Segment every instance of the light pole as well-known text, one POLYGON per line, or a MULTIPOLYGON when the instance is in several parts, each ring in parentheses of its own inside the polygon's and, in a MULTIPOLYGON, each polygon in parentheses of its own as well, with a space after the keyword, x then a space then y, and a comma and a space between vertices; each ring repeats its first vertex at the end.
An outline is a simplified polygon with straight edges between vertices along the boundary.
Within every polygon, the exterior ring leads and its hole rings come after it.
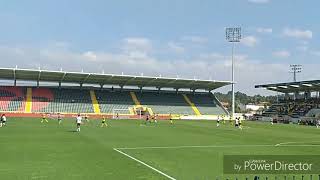
POLYGON ((234 119, 235 107, 235 91, 234 74, 234 49, 235 43, 236 43, 240 42, 241 36, 241 28, 239 27, 233 27, 231 28, 226 28, 226 40, 231 43, 232 43, 232 111, 231 115, 232 119, 234 119))
MULTIPOLYGON (((296 82, 297 80, 297 73, 301 73, 302 71, 302 65, 294 64, 292 64, 290 65, 291 71, 290 73, 293 73, 293 82, 296 82)), ((294 99, 296 99, 299 95, 298 91, 297 93, 296 91, 294 94, 294 99)))
POLYGON ((293 81, 296 82, 297 80, 296 75, 298 74, 296 73, 301 73, 302 71, 302 67, 301 69, 302 65, 295 64, 291 64, 290 67, 292 71, 290 72, 293 73, 293 81))

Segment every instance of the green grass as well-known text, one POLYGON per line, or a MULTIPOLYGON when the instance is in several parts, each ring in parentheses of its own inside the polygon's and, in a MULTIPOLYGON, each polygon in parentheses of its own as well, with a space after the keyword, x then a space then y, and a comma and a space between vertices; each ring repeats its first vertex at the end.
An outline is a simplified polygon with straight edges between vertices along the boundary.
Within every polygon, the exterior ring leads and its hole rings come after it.
POLYGON ((226 147, 229 145, 273 145, 284 142, 303 142, 307 144, 318 142, 320 145, 320 130, 312 127, 293 125, 276 124, 272 126, 268 123, 246 122, 244 130, 236 129, 229 125, 222 125, 219 129, 213 121, 176 121, 174 125, 170 125, 168 121, 161 121, 156 125, 140 126, 141 121, 133 120, 116 120, 108 121, 110 127, 100 128, 100 121, 91 120, 89 124, 82 126, 80 133, 74 132, 75 126, 73 119, 65 119, 60 127, 54 119, 46 123, 40 123, 40 119, 24 118, 12 118, 8 117, 8 126, 0 128, 0 179, 7 180, 15 179, 76 180, 85 180, 89 179, 100 180, 110 179, 114 180, 141 179, 166 179, 166 177, 135 161, 115 151, 114 148, 135 147, 165 147, 188 146, 205 146, 220 145, 225 147, 193 147, 142 149, 120 149, 124 152, 177 179, 200 179, 231 178, 235 176, 222 174, 222 156, 228 154, 249 155, 253 154, 270 155, 276 154, 281 155, 285 154, 296 155, 320 155, 320 147, 299 146, 295 147, 281 146, 251 147, 226 147))

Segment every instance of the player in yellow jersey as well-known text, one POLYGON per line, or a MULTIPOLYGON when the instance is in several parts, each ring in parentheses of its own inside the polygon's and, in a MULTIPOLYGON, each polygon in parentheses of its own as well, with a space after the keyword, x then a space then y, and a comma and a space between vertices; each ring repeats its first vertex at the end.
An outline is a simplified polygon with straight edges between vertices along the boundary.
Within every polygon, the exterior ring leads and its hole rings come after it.
POLYGON ((48 122, 46 115, 47 114, 42 114, 42 118, 41 123, 45 122, 49 123, 48 122))
POLYGON ((103 126, 107 127, 109 125, 106 123, 106 119, 104 115, 102 118, 101 125, 101 127, 105 127, 103 126))
POLYGON ((238 117, 239 123, 239 127, 242 131, 242 122, 241 117, 238 117))
POLYGON ((226 120, 224 119, 226 119, 224 114, 223 116, 222 114, 222 121, 224 125, 226 122, 226 120))
POLYGON ((60 125, 62 121, 62 118, 60 113, 58 113, 58 124, 60 125))
POLYGON ((173 118, 171 114, 171 112, 169 116, 170 116, 170 124, 173 125, 174 121, 173 123, 173 118))
POLYGON ((154 123, 158 123, 157 122, 158 115, 156 114, 154 114, 154 123))
POLYGON ((88 115, 86 113, 84 118, 85 120, 85 122, 89 123, 88 115))

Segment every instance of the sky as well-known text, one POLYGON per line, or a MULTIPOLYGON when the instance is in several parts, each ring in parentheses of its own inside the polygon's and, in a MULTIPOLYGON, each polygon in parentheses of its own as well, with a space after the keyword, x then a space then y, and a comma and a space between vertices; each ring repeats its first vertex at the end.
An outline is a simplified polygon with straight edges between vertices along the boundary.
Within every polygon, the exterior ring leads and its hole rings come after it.
MULTIPOLYGON (((99 72, 121 74, 187 78, 211 80, 231 80, 231 51, 232 45, 225 40, 225 27, 242 27, 242 37, 241 42, 235 45, 235 72, 236 90, 251 94, 270 94, 267 90, 255 89, 253 85, 260 84, 292 81, 292 75, 289 68, 289 64, 301 64, 303 69, 296 79, 301 80, 320 79, 320 73, 318 73, 320 53, 320 25, 319 21, 320 13, 318 9, 320 1, 316 0, 183 0, 119 0, 115 1, 103 0, 50 0, 0 0, 0 67, 13 67, 33 69, 60 70, 70 71, 99 72)), ((230 86, 218 90, 224 92, 230 90, 230 86)))

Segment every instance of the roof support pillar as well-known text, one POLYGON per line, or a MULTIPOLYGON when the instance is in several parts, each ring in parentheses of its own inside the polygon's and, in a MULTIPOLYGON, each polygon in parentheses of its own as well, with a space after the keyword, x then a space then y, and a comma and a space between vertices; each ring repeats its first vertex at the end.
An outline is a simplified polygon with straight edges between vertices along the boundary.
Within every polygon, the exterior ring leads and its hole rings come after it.
POLYGON ((80 89, 82 89, 83 83, 80 83, 80 89))
POLYGON ((13 69, 14 81, 14 86, 16 86, 16 71, 17 70, 13 69))
POLYGON ((139 88, 140 93, 142 93, 143 87, 141 85, 139 88))
POLYGON ((121 85, 120 86, 120 92, 124 91, 123 90, 123 87, 125 86, 121 85))
POLYGON ((100 90, 102 90, 104 85, 105 84, 100 84, 100 90))
POLYGON ((64 79, 66 75, 66 71, 61 78, 59 82, 59 87, 61 90, 61 84, 64 79))
POLYGON ((285 93, 284 101, 285 99, 285 101, 290 100, 290 98, 289 93, 285 93))
POLYGON ((311 93, 312 92, 308 91, 306 92, 305 93, 305 98, 306 100, 311 99, 311 93))
POLYGON ((41 76, 41 70, 39 70, 39 72, 37 82, 37 88, 39 88, 39 83, 41 76))
POLYGON ((295 92, 293 93, 293 97, 294 99, 292 100, 296 100, 299 99, 299 92, 295 92))
POLYGON ((178 94, 179 88, 175 88, 176 92, 176 94, 178 94))
POLYGON ((158 87, 158 94, 160 94, 161 88, 162 87, 158 87))

